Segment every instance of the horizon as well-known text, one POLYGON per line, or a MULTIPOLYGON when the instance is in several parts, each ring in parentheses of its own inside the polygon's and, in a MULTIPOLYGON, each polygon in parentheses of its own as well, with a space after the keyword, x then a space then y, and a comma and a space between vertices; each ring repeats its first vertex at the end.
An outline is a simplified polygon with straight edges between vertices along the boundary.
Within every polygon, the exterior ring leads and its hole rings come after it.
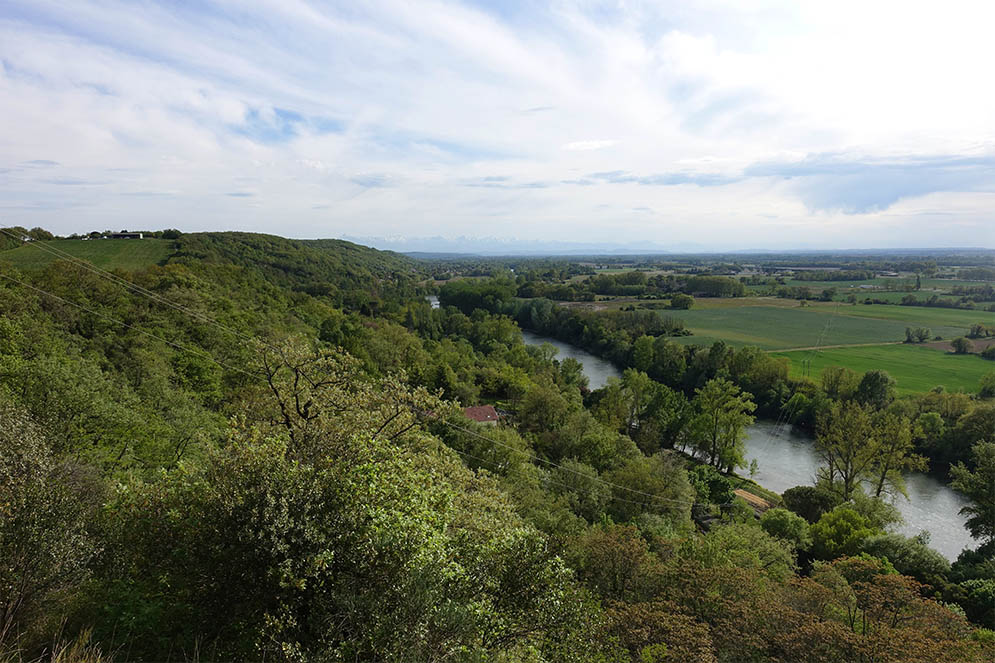
POLYGON ((995 93, 984 83, 995 46, 987 34, 995 6, 971 1, 938 13, 927 3, 800 3, 772 0, 747 8, 726 0, 698 3, 494 3, 485 1, 405 3, 381 0, 361 6, 307 3, 181 6, 169 4, 14 2, 0 8, 0 146, 0 207, 4 225, 40 226, 65 235, 80 227, 175 227, 183 231, 236 230, 300 236, 452 243, 503 237, 521 244, 652 245, 677 252, 817 251, 829 246, 987 248, 995 245, 995 93))

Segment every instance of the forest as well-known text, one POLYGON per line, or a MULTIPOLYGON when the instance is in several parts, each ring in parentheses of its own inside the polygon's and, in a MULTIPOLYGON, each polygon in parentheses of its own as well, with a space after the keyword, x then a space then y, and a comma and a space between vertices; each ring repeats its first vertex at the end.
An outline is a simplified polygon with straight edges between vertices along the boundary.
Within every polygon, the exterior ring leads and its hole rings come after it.
MULTIPOLYGON (((860 372, 834 365, 815 378, 793 375, 786 359, 752 345, 697 340, 682 315, 702 300, 741 301, 753 286, 726 273, 723 259, 678 274, 602 273, 581 261, 535 260, 526 264, 416 259, 336 240, 293 240, 260 234, 159 232, 160 252, 141 266, 115 266, 131 240, 58 239, 40 229, 0 230, 0 661, 405 661, 790 663, 988 662, 995 651, 995 393, 937 390, 901 395, 885 367, 860 372), (951 563, 920 538, 894 533, 904 471, 935 472, 968 498, 967 525, 976 544, 951 563), (773 494, 744 477, 743 432, 759 416, 808 430, 824 464, 818 483, 773 494), (578 362, 522 341, 523 328, 568 342, 618 365, 623 377, 592 390, 578 362), (666 295, 665 307, 568 307, 559 302, 666 295), (464 407, 493 404, 502 420, 491 426, 466 418, 464 407)), ((887 258, 851 260, 854 271, 906 266, 887 258)), ((989 269, 984 261, 960 260, 965 272, 989 269)), ((927 255, 914 268, 946 269, 927 255)))

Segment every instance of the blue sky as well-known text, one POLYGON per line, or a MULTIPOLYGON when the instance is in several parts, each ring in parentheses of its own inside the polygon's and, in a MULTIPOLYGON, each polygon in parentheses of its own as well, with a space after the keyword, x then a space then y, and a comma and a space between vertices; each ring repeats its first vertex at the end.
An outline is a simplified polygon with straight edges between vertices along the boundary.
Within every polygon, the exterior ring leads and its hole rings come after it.
POLYGON ((995 89, 990 84, 990 63, 995 61, 995 5, 989 2, 826 2, 705 0, 701 2, 401 2, 327 3, 279 0, 204 3, 5 1, 0 14, 0 225, 44 226, 60 233, 109 228, 243 229, 300 237, 495 237, 504 239, 689 245, 715 249, 934 246, 995 246, 995 89))

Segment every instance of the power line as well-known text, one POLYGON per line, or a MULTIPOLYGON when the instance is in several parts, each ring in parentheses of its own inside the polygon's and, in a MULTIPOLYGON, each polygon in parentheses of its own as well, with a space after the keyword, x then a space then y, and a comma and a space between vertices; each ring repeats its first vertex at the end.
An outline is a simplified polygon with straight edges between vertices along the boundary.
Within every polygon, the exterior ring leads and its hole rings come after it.
MULTIPOLYGON (((227 333, 247 341, 260 343, 279 353, 279 349, 262 340, 227 327, 210 316, 164 298, 135 283, 95 266, 95 265, 54 247, 38 242, 31 242, 30 245, 85 269, 93 273, 103 277, 135 293, 185 313, 200 321, 211 325, 227 333)), ((16 239, 24 239, 5 229, 0 228, 0 232, 16 239)))
MULTIPOLYGON (((256 338, 230 329, 210 317, 164 299, 137 285, 70 255, 55 249, 50 250, 39 243, 31 244, 47 251, 51 254, 69 261, 122 286, 137 294, 154 300, 186 313, 204 323, 209 324, 248 341, 261 343, 279 352, 277 348, 256 338)), ((545 464, 602 484, 614 489, 622 490, 654 500, 654 503, 639 502, 613 496, 614 499, 644 506, 655 506, 663 502, 684 505, 694 505, 693 501, 665 498, 591 476, 541 457, 521 450, 496 440, 491 439, 467 428, 461 427, 437 417, 434 417, 445 425, 494 444, 522 454, 533 462, 545 464)), ((195 350, 110 317, 32 285, 23 282, 8 275, 0 274, 2 277, 102 318, 161 341, 179 349, 208 359, 225 368, 256 378, 261 376, 242 369, 226 365, 209 354, 195 350)), ((22 239, 4 229, 0 231, 14 238, 22 239)), ((556 484, 568 488, 565 484, 556 484)), ((424 416, 432 416, 423 412, 424 416)), ((550 483, 558 483, 550 479, 550 483)))
MULTIPOLYGON (((610 487, 631 492, 658 501, 686 505, 693 505, 695 501, 682 500, 661 497, 604 480, 599 477, 595 477, 532 454, 502 442, 490 438, 470 429, 455 424, 431 413, 419 412, 423 415, 430 417, 445 425, 488 442, 508 449, 514 452, 519 453, 535 462, 546 464, 610 487)), ((642 502, 633 503, 646 504, 642 502)))
POLYGON ((0 277, 8 280, 69 305, 99 317, 114 324, 120 325, 142 334, 161 341, 173 347, 207 359, 229 370, 241 373, 256 379, 261 375, 236 367, 230 366, 218 360, 208 353, 193 349, 177 342, 173 341, 117 319, 106 315, 87 307, 17 279, 9 275, 0 273, 0 277))

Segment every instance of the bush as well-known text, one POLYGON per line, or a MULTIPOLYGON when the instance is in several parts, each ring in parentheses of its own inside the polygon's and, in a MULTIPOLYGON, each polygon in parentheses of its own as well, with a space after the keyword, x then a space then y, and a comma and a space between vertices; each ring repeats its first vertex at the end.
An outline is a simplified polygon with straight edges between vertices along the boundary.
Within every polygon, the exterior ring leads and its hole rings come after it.
POLYGON ((811 543, 811 537, 808 524, 805 519, 789 510, 781 508, 775 508, 767 511, 761 518, 761 526, 770 535, 789 542, 797 549, 807 549, 811 543))
POLYGON ((872 528, 870 522, 849 506, 843 505, 824 515, 810 528, 812 539, 812 552, 815 557, 826 560, 832 560, 842 556, 855 555, 859 553, 866 539, 881 532, 872 528))
POLYGON ((995 396, 995 371, 991 371, 981 378, 980 383, 979 395, 986 398, 995 396))
POLYGON ((786 507, 803 518, 810 523, 816 523, 823 515, 842 503, 842 499, 838 494, 820 486, 796 486, 785 491, 782 495, 783 500, 786 507))
POLYGON ((973 352, 974 347, 972 342, 967 337, 959 337, 951 341, 951 346, 955 354, 967 354, 973 352))

